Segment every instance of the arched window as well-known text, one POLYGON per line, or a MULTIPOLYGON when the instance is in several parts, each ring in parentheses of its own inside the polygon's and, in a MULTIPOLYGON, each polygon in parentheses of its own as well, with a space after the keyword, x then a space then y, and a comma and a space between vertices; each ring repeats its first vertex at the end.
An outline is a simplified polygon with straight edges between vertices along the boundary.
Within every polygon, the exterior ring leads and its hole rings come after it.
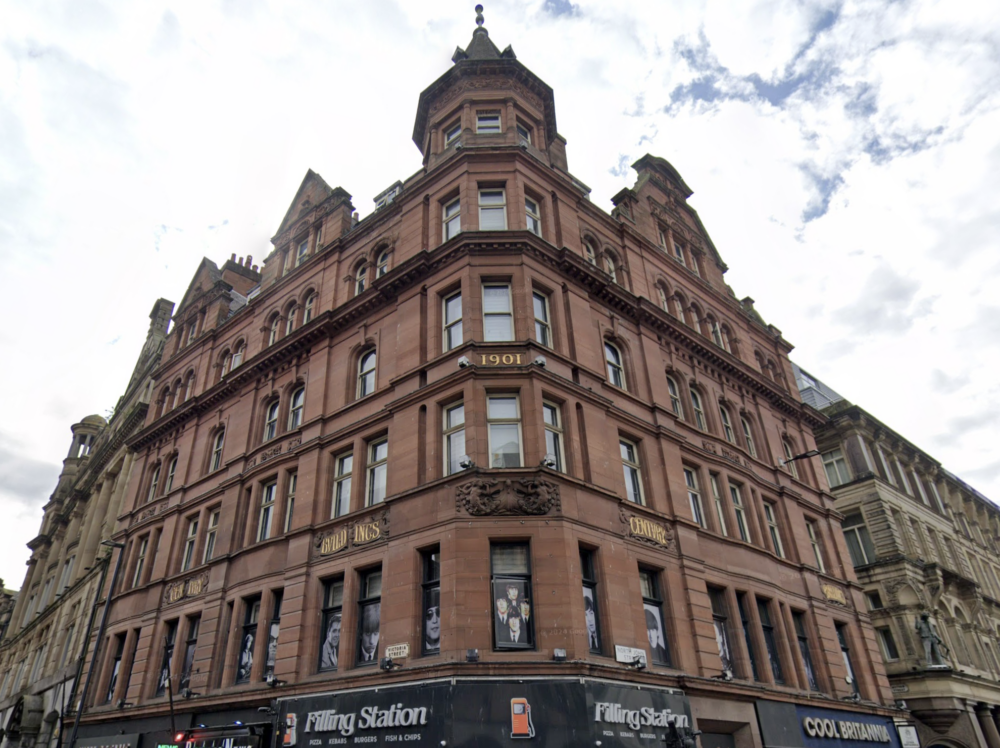
POLYGON ((272 345, 277 342, 280 322, 280 316, 276 313, 270 323, 268 338, 268 345, 272 345))
POLYGON ((371 350, 361 356, 358 366, 358 374, 357 397, 362 398, 374 392, 376 380, 375 378, 376 356, 376 350, 371 350))
POLYGON ((782 446, 785 459, 785 465, 791 475, 797 479, 798 475, 796 463, 792 459, 795 455, 794 446, 787 437, 782 438, 782 446))
POLYGON ((230 370, 234 370, 241 365, 244 356, 245 346, 244 342, 240 341, 237 345, 232 357, 232 360, 230 370))
POLYGON ((216 435, 214 439, 210 461, 210 472, 218 470, 222 465, 222 458, 225 435, 225 430, 221 429, 216 435))
POLYGON ((713 317, 709 317, 708 321, 711 337, 714 343, 719 347, 725 348, 721 328, 717 320, 713 317))
POLYGON ((152 472, 146 501, 149 502, 153 500, 157 495, 160 477, 161 466, 158 462, 154 467, 152 472))
POLYGON ((226 349, 220 357, 220 374, 219 376, 220 382, 231 369, 233 356, 230 350, 226 349))
POLYGON ((691 324, 692 327, 706 337, 709 335, 705 325, 706 321, 702 309, 694 302, 690 303, 691 324))
POLYGON ((304 401, 304 396, 305 388, 300 386, 293 392, 290 403, 289 420, 288 430, 293 430, 299 427, 302 421, 304 401))
POLYGON ((377 266, 376 277, 379 278, 387 274, 389 270, 389 250, 385 250, 380 252, 377 259, 377 266))
POLYGON ((606 272, 610 275, 613 282, 618 283, 615 265, 615 259, 611 254, 606 254, 604 258, 604 264, 606 272))
POLYGON ((360 264, 357 269, 355 275, 355 295, 359 295, 364 292, 366 288, 367 272, 367 266, 364 264, 360 264))
POLYGON ((741 416, 740 419, 744 436, 748 450, 752 457, 756 458, 757 454, 750 424, 746 417, 741 416))
POLYGON ((676 293, 674 297, 674 301, 676 308, 678 319, 686 325, 690 327, 692 326, 690 314, 686 301, 680 293, 676 293))
POLYGON ((164 494, 168 493, 172 490, 178 459, 176 455, 168 463, 167 473, 164 488, 164 494))
POLYGON ((727 351, 735 355, 739 352, 734 348, 734 340, 731 331, 727 325, 723 324, 721 327, 722 347, 727 351))
POLYGON ((267 406, 263 434, 263 441, 267 441, 275 437, 277 432, 277 424, 279 407, 280 403, 277 399, 267 406))
POLYGON ((593 244, 590 240, 586 239, 584 241, 584 254, 587 261, 591 264, 595 266, 597 265, 597 254, 593 244))
POLYGON ((658 295, 659 303, 662 309, 669 314, 670 310, 668 302, 668 297, 666 291, 662 285, 657 285, 656 289, 658 295))
POLYGON ((692 387, 690 390, 690 396, 695 418, 696 426, 702 430, 707 430, 707 425, 701 401, 700 395, 696 389, 692 387))
POLYGON ((161 398, 159 415, 163 415, 170 411, 172 400, 172 394, 168 385, 163 391, 161 398))
POLYGON ((183 402, 182 397, 183 388, 181 380, 179 379, 175 381, 173 387, 174 395, 171 409, 175 408, 183 402))
POLYGON ((190 399, 193 394, 194 390, 195 380, 195 374, 193 371, 188 374, 185 385, 184 402, 190 399))
POLYGON ((298 311, 297 306, 293 305, 288 308, 287 313, 285 332, 286 336, 294 330, 296 318, 298 311))
POLYGON ((608 376, 609 381, 614 385, 622 389, 627 389, 622 357, 618 348, 610 342, 605 342, 605 353, 608 376))
POLYGON ((303 325, 309 322, 313 317, 316 300, 316 293, 311 293, 306 299, 304 307, 303 320, 303 325))
POLYGON ((720 404, 719 409, 725 439, 731 443, 736 443, 735 434, 732 427, 728 409, 720 404))
POLYGON ((671 410, 678 416, 683 418, 678 385, 671 375, 667 375, 667 381, 671 407, 671 410))

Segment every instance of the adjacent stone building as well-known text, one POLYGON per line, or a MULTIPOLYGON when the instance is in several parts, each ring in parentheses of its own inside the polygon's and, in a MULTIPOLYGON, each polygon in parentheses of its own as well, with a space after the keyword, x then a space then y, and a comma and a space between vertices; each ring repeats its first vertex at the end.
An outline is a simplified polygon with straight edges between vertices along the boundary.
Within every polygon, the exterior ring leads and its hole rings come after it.
POLYGON ((838 510, 844 514, 843 527, 851 559, 863 588, 895 698, 910 708, 924 745, 1000 748, 1000 663, 997 658, 1000 647, 1000 508, 941 466, 939 462, 860 407, 849 402, 807 372, 794 368, 803 400, 821 406, 830 421, 816 432, 816 443, 838 510))

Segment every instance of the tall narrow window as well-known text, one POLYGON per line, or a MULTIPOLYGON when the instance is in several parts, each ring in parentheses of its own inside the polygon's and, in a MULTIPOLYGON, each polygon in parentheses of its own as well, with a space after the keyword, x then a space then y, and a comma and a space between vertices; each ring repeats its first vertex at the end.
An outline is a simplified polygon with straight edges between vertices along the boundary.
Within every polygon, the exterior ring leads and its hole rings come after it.
POLYGON ((547 296, 539 292, 535 291, 533 294, 533 306, 535 325, 535 338, 539 344, 548 347, 552 347, 551 332, 549 320, 549 302, 547 296))
POLYGON ((357 398, 363 398, 375 391, 376 381, 376 351, 371 350, 361 356, 358 365, 358 375, 357 398))
POLYGON ((288 477, 287 490, 285 504, 285 512, 283 532, 287 533, 291 530, 294 513, 295 500, 297 485, 297 472, 291 472, 288 477))
POLYGON ((367 265, 363 263, 357 267, 355 274, 355 296, 362 294, 367 289, 367 265))
POLYGON ((656 288, 660 305, 663 310, 669 314, 670 310, 666 291, 663 286, 658 285, 656 288))
POLYGON ((793 611, 792 614, 799 650, 807 676, 808 684, 810 689, 816 691, 820 690, 815 670, 811 656, 811 650, 807 633, 804 613, 793 611))
POLYGON ((770 608, 771 602, 758 597, 757 601, 758 613, 761 624, 763 636, 775 683, 784 684, 783 674, 774 627, 771 621, 770 608))
POLYGON ((303 325, 304 325, 312 320, 314 312, 316 300, 316 294, 310 294, 307 298, 305 302, 303 316, 303 325))
POLYGON ((785 556, 776 515, 776 508, 774 504, 764 501, 763 507, 768 530, 775 552, 779 557, 784 558, 785 556))
POLYGON ((706 524, 700 492, 695 471, 689 468, 684 468, 684 477, 693 518, 697 524, 706 528, 706 524))
POLYGON ((160 476, 160 471, 161 467, 158 463, 153 470, 150 481, 149 490, 147 494, 147 502, 152 501, 157 495, 160 476))
POLYGON ((597 265, 597 254, 593 244, 588 240, 584 240, 584 256, 589 263, 595 266, 597 265))
POLYGON ((288 309, 286 319, 286 325, 285 334, 286 336, 292 333, 295 327, 296 318, 298 311, 297 307, 294 305, 288 309))
POLYGON ((277 400, 268 405, 266 411, 263 438, 264 442, 272 439, 276 436, 279 407, 280 403, 277 400))
POLYGON ((741 416, 740 418, 743 432, 748 451, 752 457, 757 458, 757 453, 750 425, 747 419, 741 416))
POLYGON ((543 402, 543 419, 545 426, 545 436, 546 458, 553 462, 552 468, 559 471, 563 471, 563 430, 560 410, 559 406, 548 402, 543 402))
POLYGON ((376 267, 376 278, 380 278, 387 274, 389 270, 389 252, 387 250, 382 252, 377 256, 376 267))
POLYGON ((526 221, 527 229, 536 235, 541 236, 541 231, 540 212, 538 202, 526 197, 525 201, 526 221))
POLYGON ((110 703, 113 699, 117 685, 122 660, 124 651, 125 639, 125 634, 120 634, 115 637, 115 647, 112 660, 111 671, 105 701, 110 703))
POLYGON ((723 502, 719 481, 719 476, 715 473, 710 473, 710 480, 713 497, 720 533, 724 536, 728 536, 728 531, 723 502))
POLYGON ((272 613, 268 628, 267 649, 265 662, 263 672, 263 677, 265 681, 274 676, 276 664, 276 657, 280 627, 281 611, 283 600, 283 591, 276 591, 274 595, 272 613))
POLYGON ((846 681, 851 686, 853 693, 858 694, 859 689, 851 657, 847 638, 846 625, 838 623, 835 626, 839 644, 846 672, 846 681))
POLYGON ((591 653, 602 654, 600 620, 598 607, 597 582, 594 565, 594 551, 580 548, 581 577, 582 575, 584 611, 588 641, 588 648, 591 653))
POLYGON ((480 230, 507 230, 505 193, 504 189, 484 189, 479 191, 479 210, 480 230))
POLYGON ((818 526, 815 521, 807 520, 806 525, 808 537, 814 556, 818 568, 821 572, 825 572, 825 568, 820 541, 818 526))
POLYGON ((674 251, 674 256, 677 261, 686 266, 683 249, 681 245, 675 242, 673 245, 674 251))
POLYGON ((623 365, 622 355, 617 347, 609 342, 605 342, 604 346, 607 370, 609 382, 615 386, 623 389, 627 389, 623 365))
POLYGON ((876 630, 883 655, 886 661, 894 661, 899 659, 899 653, 891 631, 891 627, 877 627, 876 630))
POLYGON ((737 599, 744 638, 747 649, 751 667, 752 676, 755 681, 760 681, 760 677, 757 664, 756 648, 753 640, 752 631, 752 622, 750 618, 746 593, 737 593, 737 599))
POLYGON ((193 670, 193 666, 200 626, 201 616, 197 615, 187 619, 187 638, 185 642, 184 658, 183 660, 178 692, 180 695, 184 696, 188 694, 190 690, 190 681, 193 670))
POLYGON ((268 345, 272 345, 277 342, 280 322, 280 317, 276 313, 270 324, 268 336, 268 345))
POLYGON ((172 658, 176 642, 178 623, 176 620, 167 623, 164 634, 164 645, 155 696, 162 696, 166 694, 171 676, 172 664, 172 658))
POLYGON ((728 411, 725 407, 720 406, 719 411, 725 439, 731 443, 735 443, 735 435, 732 427, 728 411))
POLYGON ((833 488, 849 482, 851 480, 849 471, 841 449, 837 448, 821 454, 823 463, 830 487, 833 488))
POLYGON ((443 207, 443 241, 447 241, 461 232, 461 220, 460 201, 457 197, 443 207))
POLYGON ((386 496, 388 443, 388 439, 382 439, 369 444, 367 478, 367 507, 383 502, 386 496))
POLYGON ((172 490, 177 466, 177 457, 176 455, 168 462, 167 474, 164 487, 164 494, 168 493, 172 490))
POLYGON ((193 564, 199 524, 198 518, 195 517, 188 520, 188 526, 182 558, 181 572, 185 572, 191 568, 193 564))
POLYGON ((342 623, 342 612, 344 583, 342 578, 324 582, 321 636, 322 640, 320 648, 319 670, 333 670, 338 667, 339 655, 339 646, 342 623))
POLYGON ((794 478, 799 479, 796 462, 793 460, 794 454, 792 447, 788 440, 783 438, 781 441, 783 450, 785 457, 785 466, 794 478))
POLYGON ((516 395, 497 395, 488 397, 488 408, 487 413, 490 456, 490 466, 494 468, 506 468, 521 467, 522 463, 520 433, 519 403, 516 395))
POLYGON ((62 592, 70 584, 75 563, 75 554, 69 557, 64 563, 58 588, 59 592, 62 592))
POLYGON ((422 583, 423 612, 422 633, 422 654, 426 655, 440 652, 441 615, 440 606, 440 552, 438 548, 423 552, 422 557, 423 566, 422 583))
POLYGON ((725 348, 724 342, 720 325, 716 320, 710 318, 709 323, 711 336, 714 343, 719 347, 725 348))
POLYGON ((637 446, 631 441, 620 439, 620 452, 622 460, 627 500, 640 505, 644 504, 639 456, 637 446))
POLYGON ((242 342, 237 345, 232 357, 230 370, 234 370, 241 365, 243 358, 245 349, 245 345, 242 342))
POLYGON ((732 673, 734 669, 729 638, 727 605, 725 599, 725 591, 719 588, 709 587, 708 591, 711 604, 716 639, 723 671, 732 673))
POLYGON ((444 311, 443 344, 445 352, 462 344, 463 340, 462 311, 462 300, 461 293, 457 292, 444 299, 443 306, 444 311))
POLYGON ((845 517, 842 526, 852 563, 856 567, 872 564, 877 558, 873 544, 862 514, 856 513, 845 517))
POLYGON ((525 125, 518 121, 516 124, 516 131, 518 138, 519 145, 531 145, 531 130, 525 125))
POLYGON ((293 392, 290 403, 288 431, 296 429, 301 425, 303 416, 305 387, 299 387, 293 392))
POLYGON ((534 617, 529 548, 528 544, 497 544, 491 546, 491 585, 494 604, 494 645, 496 649, 532 649, 534 645, 534 617))
POLYGON ((257 542, 261 542, 270 538, 272 533, 272 525, 275 506, 277 484, 275 480, 263 486, 261 494, 261 501, 258 519, 257 538, 257 542))
POLYGON ((605 270, 611 278, 612 282, 618 283, 616 268, 614 258, 610 255, 605 255, 604 260, 605 270))
POLYGON ((335 457, 336 471, 333 493, 333 498, 331 512, 331 518, 342 516, 349 514, 352 482, 353 456, 352 452, 335 457))
POLYGON ((378 663, 378 646, 379 642, 382 581, 382 573, 379 569, 366 572, 361 575, 360 591, 358 605, 358 619, 359 623, 357 657, 358 665, 378 663))
POLYGON ((506 284, 484 284, 483 289, 483 312, 484 340, 488 342, 509 341, 514 340, 513 316, 510 295, 510 286, 506 284))
POLYGON ((465 454, 465 417, 464 402, 445 407, 444 415, 445 474, 449 475, 459 472, 463 469, 460 463, 462 458, 465 454))
POLYGON ((139 539, 136 557, 136 563, 131 586, 136 587, 142 582, 144 567, 148 546, 149 536, 147 535, 139 539))
POLYGON ((296 252, 295 263, 295 267, 297 267, 303 263, 308 255, 308 245, 309 247, 308 239, 303 239, 298 245, 296 252))
POLYGON ((694 413, 696 426, 701 430, 707 430, 706 422, 700 396, 697 390, 692 387, 690 390, 690 395, 692 406, 694 413))
POLYGON ((679 393, 679 389, 677 384, 673 377, 667 375, 667 382, 671 409, 674 414, 683 419, 683 415, 679 393))
POLYGON ((237 683, 248 682, 252 672, 258 623, 261 602, 258 598, 245 601, 244 621, 241 633, 241 642, 238 656, 236 680, 237 683))
POLYGON ((208 528, 206 534, 204 556, 204 561, 208 563, 214 556, 216 542, 221 510, 217 509, 210 513, 208 521, 208 528))
POLYGON ((656 571, 640 569, 640 587, 643 600, 644 613, 651 658, 654 663, 670 666, 671 662, 669 649, 666 638, 663 616, 663 603, 659 587, 658 575, 656 571))

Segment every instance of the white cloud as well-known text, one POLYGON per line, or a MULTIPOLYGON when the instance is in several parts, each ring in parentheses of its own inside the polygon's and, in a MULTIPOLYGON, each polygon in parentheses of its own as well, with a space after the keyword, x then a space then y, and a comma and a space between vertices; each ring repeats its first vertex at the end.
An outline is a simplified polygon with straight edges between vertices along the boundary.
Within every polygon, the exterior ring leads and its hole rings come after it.
MULTIPOLYGON (((997 39, 1000 23, 990 2, 965 3, 961 15, 945 2, 688 2, 639 5, 580 0, 573 15, 547 13, 544 0, 513 0, 486 6, 486 24, 497 46, 513 45, 521 61, 553 87, 571 169, 601 206, 634 176, 617 168, 649 152, 672 161, 696 192, 692 200, 730 268, 728 280, 797 346, 797 361, 996 498, 1000 496, 1000 471, 994 449, 1000 427, 976 415, 1000 412, 998 330, 992 294, 1000 269, 994 238, 1000 234, 1000 102, 997 39), (700 90, 699 101, 676 97, 700 90)), ((20 459, 56 464, 69 446, 71 422, 111 408, 126 383, 146 332, 150 307, 161 295, 179 301, 202 255, 221 262, 233 252, 263 260, 272 234, 308 167, 351 192, 362 215, 377 192, 420 168, 420 155, 409 139, 418 93, 449 68, 452 50, 470 39, 474 17, 469 5, 456 1, 311 2, 106 3, 76 0, 56 4, 6 4, 0 38, 0 248, 2 348, 0 387, 8 396, 1 430, 20 459)), ((16 585, 53 478, 40 468, 28 492, 35 520, 18 526, 0 556, 0 577, 16 585)))

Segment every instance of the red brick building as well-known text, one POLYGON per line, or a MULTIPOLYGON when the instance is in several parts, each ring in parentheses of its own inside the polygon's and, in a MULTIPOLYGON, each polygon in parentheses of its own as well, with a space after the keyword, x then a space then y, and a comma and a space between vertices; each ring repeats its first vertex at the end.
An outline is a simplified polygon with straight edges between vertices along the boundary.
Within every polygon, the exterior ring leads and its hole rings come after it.
POLYGON ((201 264, 174 315, 145 427, 129 441, 137 460, 115 538, 125 544, 123 567, 80 736, 137 736, 144 748, 168 741, 171 696, 176 727, 213 746, 220 737, 306 746, 322 739, 498 746, 515 736, 551 744, 661 745, 669 723, 702 729, 704 747, 776 745, 769 731, 783 719, 800 732, 797 744, 824 745, 822 724, 871 724, 852 739, 897 745, 889 687, 822 468, 813 457, 778 463, 816 448, 812 432, 824 419, 797 397, 785 339, 724 283, 725 264, 688 200, 692 192, 668 161, 648 155, 636 162, 637 182, 614 197, 610 215, 590 202, 586 186, 569 172, 551 89, 479 27, 452 67, 420 95, 413 135, 425 167, 379 196, 376 212, 358 222, 349 193, 308 172, 258 272, 251 260, 201 264))

